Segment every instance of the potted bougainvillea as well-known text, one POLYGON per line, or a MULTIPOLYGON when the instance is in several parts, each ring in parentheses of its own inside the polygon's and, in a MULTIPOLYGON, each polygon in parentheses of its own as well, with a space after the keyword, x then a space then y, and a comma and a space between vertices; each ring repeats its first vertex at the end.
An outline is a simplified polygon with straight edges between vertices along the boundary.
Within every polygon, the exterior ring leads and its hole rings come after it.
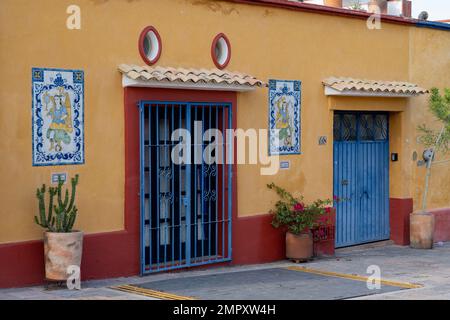
POLYGON ((275 204, 275 208, 269 212, 273 215, 272 222, 272 226, 276 228, 286 228, 286 257, 297 262, 304 262, 310 259, 313 255, 313 239, 311 231, 314 228, 322 224, 326 224, 331 208, 333 201, 328 199, 323 200, 319 199, 309 204, 304 204, 303 197, 297 198, 284 189, 272 183, 267 185, 268 188, 275 191, 280 198, 275 204))
POLYGON ((74 225, 77 214, 77 209, 75 202, 76 187, 78 183, 78 174, 71 181, 72 190, 69 198, 69 190, 62 191, 64 183, 60 178, 57 187, 48 187, 48 197, 46 197, 46 188, 45 184, 38 188, 36 194, 38 200, 39 214, 34 217, 37 224, 45 229, 44 236, 44 249, 45 275, 47 280, 58 281, 68 280, 68 269, 71 265, 80 267, 81 262, 83 238, 83 232, 72 229, 74 225), (48 199, 48 204, 46 207, 46 199, 48 199))

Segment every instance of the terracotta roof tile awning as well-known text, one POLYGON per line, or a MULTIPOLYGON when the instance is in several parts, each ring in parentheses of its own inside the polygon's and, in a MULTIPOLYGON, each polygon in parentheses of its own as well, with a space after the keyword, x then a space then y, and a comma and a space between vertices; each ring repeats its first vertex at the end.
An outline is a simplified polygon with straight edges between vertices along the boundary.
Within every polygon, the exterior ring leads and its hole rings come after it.
POLYGON ((428 93, 427 89, 422 88, 415 84, 406 82, 390 81, 372 80, 336 77, 331 77, 324 80, 323 84, 325 87, 325 95, 346 96, 369 96, 392 97, 410 97, 428 93))
POLYGON ((232 72, 216 69, 195 69, 191 68, 187 69, 184 68, 139 66, 134 65, 120 64, 118 70, 123 74, 122 83, 123 87, 135 86, 136 87, 148 87, 171 88, 188 89, 211 90, 238 91, 245 91, 252 90, 257 87, 265 86, 264 82, 252 76, 237 72, 232 72))

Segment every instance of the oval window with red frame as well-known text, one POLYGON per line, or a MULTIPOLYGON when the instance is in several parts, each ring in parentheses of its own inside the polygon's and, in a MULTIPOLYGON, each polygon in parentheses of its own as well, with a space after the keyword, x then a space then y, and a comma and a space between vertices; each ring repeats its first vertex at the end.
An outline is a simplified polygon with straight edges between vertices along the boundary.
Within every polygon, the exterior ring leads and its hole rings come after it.
POLYGON ((230 60, 231 56, 231 46, 229 41, 225 34, 221 33, 214 38, 212 43, 211 50, 211 54, 213 61, 217 68, 221 69, 225 68, 228 64, 230 60))
POLYGON ((141 33, 139 39, 139 51, 142 58, 149 66, 157 62, 161 54, 162 47, 161 40, 160 36, 156 29, 152 26, 147 26, 141 33))

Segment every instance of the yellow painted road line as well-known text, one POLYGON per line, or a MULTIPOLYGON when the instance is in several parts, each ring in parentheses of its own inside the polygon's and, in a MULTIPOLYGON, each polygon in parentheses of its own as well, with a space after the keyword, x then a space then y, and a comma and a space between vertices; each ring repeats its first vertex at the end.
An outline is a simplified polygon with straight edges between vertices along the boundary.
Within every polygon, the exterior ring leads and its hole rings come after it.
POLYGON ((165 292, 149 289, 139 287, 130 285, 122 285, 124 286, 120 286, 119 285, 120 289, 125 290, 132 293, 135 293, 157 298, 169 300, 194 300, 192 299, 194 298, 185 296, 177 295, 165 292))
POLYGON ((119 286, 114 286, 109 288, 113 289, 134 294, 140 295, 166 300, 195 300, 195 298, 191 297, 178 295, 160 291, 144 288, 139 287, 131 285, 121 285, 119 286))
MULTIPOLYGON (((291 267, 286 267, 286 269, 314 274, 326 276, 335 277, 354 280, 358 281, 362 281, 366 282, 369 278, 368 277, 349 274, 333 272, 326 271, 304 267, 290 266, 291 267)), ((423 285, 410 283, 393 281, 385 280, 380 280, 381 284, 386 285, 393 286, 410 289, 423 287, 423 285)))
POLYGON ((120 285, 122 286, 112 287, 114 289, 131 293, 138 294, 155 298, 169 300, 191 300, 194 298, 190 297, 187 297, 173 294, 154 290, 150 289, 142 288, 136 286, 128 285, 120 285))

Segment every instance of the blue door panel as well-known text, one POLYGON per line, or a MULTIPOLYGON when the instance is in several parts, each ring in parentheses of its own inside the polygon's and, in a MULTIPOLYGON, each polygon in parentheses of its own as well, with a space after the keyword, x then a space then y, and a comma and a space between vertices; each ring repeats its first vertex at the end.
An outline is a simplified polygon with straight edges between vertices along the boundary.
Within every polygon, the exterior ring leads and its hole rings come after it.
POLYGON ((384 113, 353 113, 336 113, 334 123, 334 194, 343 200, 336 205, 336 247, 341 247, 388 239, 389 235, 389 151, 388 128, 388 115, 384 113))
POLYGON ((339 203, 337 209, 339 212, 336 217, 337 236, 336 241, 343 244, 356 242, 357 236, 357 231, 358 217, 357 213, 358 209, 358 203, 355 203, 355 199, 357 192, 357 172, 356 143, 350 143, 346 145, 342 144, 335 144, 335 154, 337 157, 334 162, 335 182, 334 190, 336 195, 343 199, 348 199, 347 201, 339 203), (344 212, 347 214, 340 214, 344 212))

